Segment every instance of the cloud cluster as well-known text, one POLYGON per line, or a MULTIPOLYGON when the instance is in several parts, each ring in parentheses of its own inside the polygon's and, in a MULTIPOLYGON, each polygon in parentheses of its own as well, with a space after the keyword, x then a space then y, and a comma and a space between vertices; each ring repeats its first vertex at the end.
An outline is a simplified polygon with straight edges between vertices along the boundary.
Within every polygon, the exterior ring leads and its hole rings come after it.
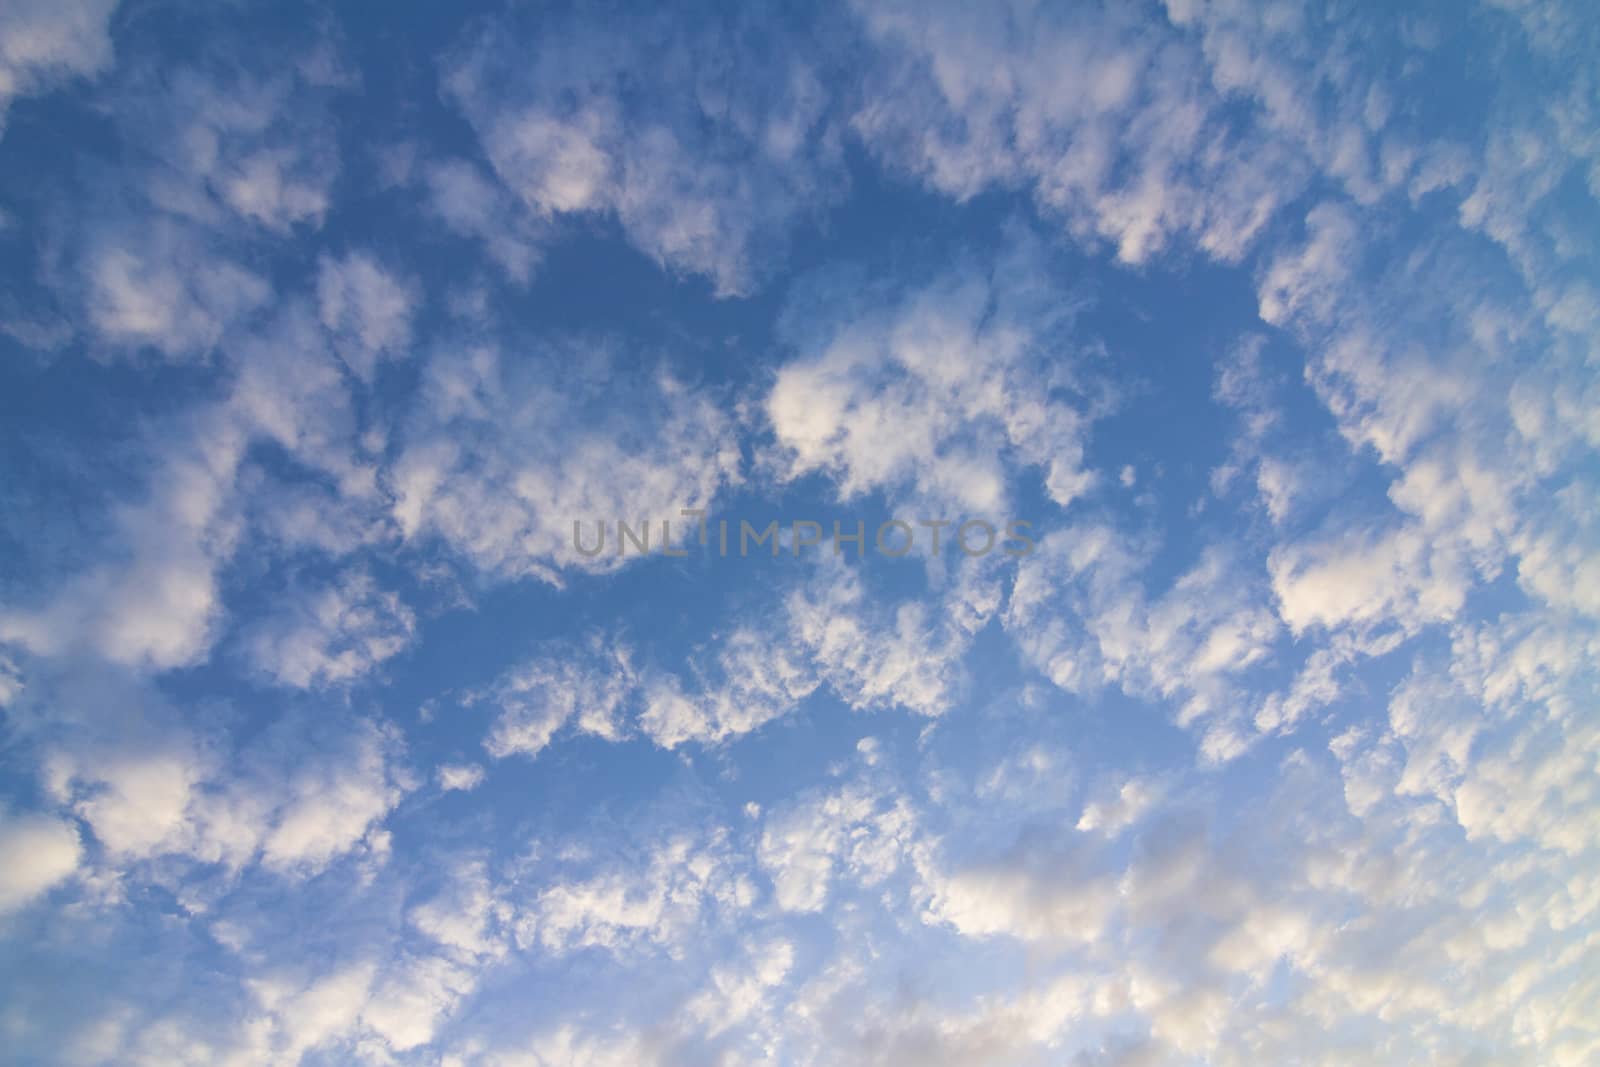
POLYGON ((1460 19, 1422 10, 1189 0, 1137 7, 860 2, 819 11, 499 13, 419 43, 400 73, 351 63, 412 30, 341 23, 171 51, 108 4, 10 4, 0 16, 0 121, 9 114, 0 263, 21 294, 6 304, 8 418, 0 635, 0 934, 9 960, 0 1042, 22 1059, 69 1063, 1123 1065, 1394 1062, 1581 1067, 1600 1058, 1600 891, 1600 482, 1600 327, 1597 21, 1582 4, 1497 1, 1460 19), (572 526, 753 502, 1035 518, 1038 548, 1023 560, 858 561, 829 554, 708 575, 699 562, 577 552, 572 526), (653 262, 677 304, 583 324, 541 272, 557 251, 653 262), (899 227, 943 230, 918 244, 866 247, 899 227), (521 630, 583 625, 592 634, 530 644, 521 630))
MULTIPOLYGON (((793 226, 842 183, 838 131, 828 115, 830 94, 820 46, 790 34, 778 35, 744 13, 694 13, 676 19, 633 12, 603 26, 584 18, 496 19, 469 36, 443 63, 443 85, 473 127, 498 178, 536 220, 612 216, 635 247, 671 271, 704 276, 718 295, 741 295, 769 276, 793 226)), ((469 181, 460 170, 433 177, 436 203, 444 182, 450 204, 465 204, 469 181)), ((445 209, 462 227, 478 212, 445 209)), ((502 261, 525 272, 527 260, 502 254, 502 261)))
POLYGON ((483 571, 506 577, 532 576, 560 584, 563 570, 611 571, 626 562, 616 547, 591 557, 577 551, 573 524, 637 516, 673 516, 683 508, 705 508, 722 488, 740 479, 740 459, 730 419, 711 397, 682 383, 665 368, 647 368, 626 386, 608 373, 618 355, 611 341, 581 338, 548 345, 535 355, 514 359, 496 343, 465 341, 438 352, 428 361, 419 404, 399 433, 398 451, 386 474, 394 520, 408 542, 437 537, 483 571))
POLYGON ((1072 349, 1088 345, 1071 334, 1075 298, 1034 243, 1021 237, 995 263, 944 273, 917 290, 886 293, 861 292, 858 278, 819 279, 787 312, 787 333, 798 354, 781 366, 763 405, 778 447, 774 461, 783 480, 820 472, 835 481, 841 501, 878 491, 921 507, 929 519, 958 515, 1005 515, 1016 470, 1039 467, 1050 499, 1064 508, 1093 485, 1093 475, 1084 467, 1084 442, 1095 407, 1072 349))
POLYGON ((17 98, 44 92, 72 78, 93 76, 110 66, 113 51, 109 31, 109 23, 117 5, 116 0, 98 0, 68 5, 31 1, 9 6, 4 16, 0 16, 0 134, 4 131, 7 112, 17 98))

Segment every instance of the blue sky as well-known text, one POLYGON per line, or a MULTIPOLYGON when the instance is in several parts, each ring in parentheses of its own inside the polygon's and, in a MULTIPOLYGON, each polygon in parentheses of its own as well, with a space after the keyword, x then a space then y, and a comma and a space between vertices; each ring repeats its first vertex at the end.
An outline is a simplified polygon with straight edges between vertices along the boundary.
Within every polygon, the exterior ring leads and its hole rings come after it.
POLYGON ((1600 19, 1584 2, 995 4, 330 6, 20 1, 0 14, 0 1060, 22 1064, 657 1065, 1585 1065, 1599 1062, 1600 768, 1600 207, 1600 19), (712 541, 680 556, 577 552, 573 522, 688 527, 704 511, 712 541), (964 555, 950 537, 963 521, 1030 523, 1031 552, 964 555), (720 522, 787 527, 779 556, 716 551, 720 522), (865 553, 793 548, 796 519, 867 529, 865 553), (897 518, 919 534, 904 559, 873 551, 872 532, 897 518))

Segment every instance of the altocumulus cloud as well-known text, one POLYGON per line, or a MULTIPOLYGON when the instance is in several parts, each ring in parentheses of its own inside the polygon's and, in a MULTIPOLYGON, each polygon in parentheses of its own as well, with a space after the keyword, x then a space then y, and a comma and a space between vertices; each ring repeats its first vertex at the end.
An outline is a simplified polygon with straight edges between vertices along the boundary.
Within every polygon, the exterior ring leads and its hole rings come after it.
POLYGON ((1410 6, 1209 0, 1070 6, 843 1, 801 9, 342 11, 23 0, 0 14, 0 807, 0 1046, 19 1062, 73 1064, 897 1065, 1594 1064, 1600 1052, 1600 744, 1600 373, 1600 140, 1593 5, 1555 0, 1410 6), (826 520, 1029 521, 1029 553, 875 552, 793 552, 581 553, 573 523, 718 527, 759 516, 826 520))

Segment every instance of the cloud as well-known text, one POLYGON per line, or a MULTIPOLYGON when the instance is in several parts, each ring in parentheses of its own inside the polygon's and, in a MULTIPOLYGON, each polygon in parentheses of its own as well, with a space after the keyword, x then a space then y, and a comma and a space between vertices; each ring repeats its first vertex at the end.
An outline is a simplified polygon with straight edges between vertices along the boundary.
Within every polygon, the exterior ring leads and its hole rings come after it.
POLYGON ((1473 578, 1467 561, 1436 550, 1421 530, 1397 530, 1386 536, 1364 537, 1352 532, 1319 545, 1301 545, 1281 551, 1272 561, 1273 581, 1283 619, 1297 633, 1309 626, 1370 625, 1392 620, 1411 629, 1425 622, 1442 622, 1453 618, 1462 607, 1473 578))
POLYGON ((452 232, 482 241, 491 259, 515 281, 525 283, 541 256, 541 236, 538 224, 523 217, 507 194, 469 162, 447 159, 428 164, 422 175, 428 209, 452 232))
POLYGON ((776 905, 787 912, 817 912, 824 908, 837 881, 868 889, 881 884, 900 868, 916 837, 916 814, 907 800, 869 778, 862 775, 837 787, 819 790, 782 809, 765 816, 756 856, 773 881, 776 905))
POLYGON ((370 255, 352 251, 339 260, 325 256, 320 260, 317 287, 320 320, 334 337, 334 349, 360 380, 371 383, 380 359, 403 358, 411 336, 411 322, 419 297, 412 282, 387 270, 370 255))
POLYGON ((1299 155, 1232 118, 1208 87, 1206 63, 1164 27, 1117 14, 1040 8, 968 10, 955 5, 860 4, 861 27, 878 53, 850 125, 874 156, 952 199, 965 201, 989 189, 1028 190, 1042 213, 1059 218, 1080 243, 1107 243, 1124 263, 1144 264, 1180 239, 1223 261, 1238 260, 1281 204, 1293 198, 1308 170, 1299 155))
POLYGON ((702 841, 682 834, 670 835, 652 845, 636 866, 602 869, 586 875, 551 879, 517 914, 516 939, 520 947, 536 946, 558 956, 593 947, 617 954, 656 950, 680 957, 700 931, 720 917, 727 920, 754 904, 755 889, 721 831, 702 841))
POLYGON ((355 961, 303 985, 291 976, 274 977, 255 982, 253 990, 256 1009, 264 1015, 266 1033, 258 1037, 263 1055, 281 1058, 285 1062, 298 1063, 307 1052, 344 1037, 355 1027, 369 998, 374 975, 373 964, 355 961))
POLYGON ((663 748, 728 744, 794 712, 823 686, 855 710, 897 707, 922 716, 939 716, 957 701, 964 681, 959 662, 973 631, 913 597, 878 606, 853 565, 826 558, 791 588, 778 588, 772 607, 729 631, 710 634, 677 669, 644 660, 628 641, 594 634, 580 646, 546 649, 509 671, 489 689, 472 694, 471 703, 496 705, 501 711, 484 743, 491 756, 538 755, 568 723, 580 732, 616 741, 638 732, 663 748))
POLYGON ((443 764, 438 769, 437 776, 440 789, 444 791, 470 791, 478 787, 486 778, 486 773, 480 765, 468 763, 469 764, 443 764))
POLYGON ((1097 832, 1113 838, 1135 824, 1160 800, 1161 791, 1158 785, 1146 779, 1130 777, 1107 795, 1086 805, 1076 825, 1078 831, 1097 832))
POLYGON ((83 849, 76 827, 70 822, 44 814, 0 815, 0 881, 0 915, 14 911, 29 904, 75 873, 82 859, 83 849))
POLYGON ((437 942, 466 957, 497 955, 504 951, 504 941, 489 932, 494 919, 506 914, 504 907, 496 898, 483 862, 471 862, 453 873, 451 885, 446 892, 412 909, 408 917, 411 924, 437 942))
POLYGON ((1272 261, 1259 286, 1259 315, 1268 323, 1283 325, 1295 314, 1324 319, 1330 312, 1340 287, 1347 281, 1356 264, 1351 262, 1356 244, 1356 223, 1353 214, 1342 206, 1324 203, 1313 208, 1306 217, 1307 239, 1304 245, 1292 252, 1281 252, 1272 261))
POLYGON ((380 590, 370 574, 352 569, 324 587, 293 590, 264 620, 246 627, 241 639, 251 666, 278 684, 299 688, 317 688, 347 684, 360 679, 411 644, 415 629, 415 614, 393 593, 380 590))
POLYGON ((117 0, 93 0, 65 5, 29 0, 23 0, 0 14, 0 135, 4 132, 7 113, 15 99, 47 92, 72 79, 95 76, 110 66, 113 53, 109 29, 117 0))
MULTIPOLYGON (((712 746, 735 740, 795 711, 822 687, 856 711, 893 707, 931 718, 941 715, 958 701, 966 680, 960 662, 976 627, 914 597, 879 603, 855 566, 825 556, 806 577, 780 594, 766 622, 748 622, 725 634, 715 634, 681 672, 655 668, 641 672, 629 701, 639 705, 637 726, 651 741, 670 749, 689 742, 712 746)), ((955 586, 949 599, 958 605, 963 588, 955 586)))
POLYGON ((474 696, 474 702, 492 703, 500 712, 483 745, 492 757, 501 758, 515 754, 535 757, 549 744, 556 732, 572 721, 580 731, 615 740, 622 735, 624 706, 638 688, 629 650, 622 646, 607 648, 595 639, 583 651, 559 650, 533 658, 507 672, 490 690, 474 696))
POLYGON ((713 1038, 735 1026, 748 1027, 754 1015, 767 1013, 773 989, 784 981, 793 966, 794 946, 786 940, 776 940, 755 947, 742 966, 735 964, 717 966, 712 969, 710 987, 691 1000, 686 1006, 687 1013, 703 1026, 707 1035, 713 1038))
POLYGON ((38 607, 0 612, 0 637, 47 657, 85 645, 112 662, 164 668, 197 662, 210 648, 220 610, 216 571, 219 559, 231 551, 236 536, 229 510, 233 480, 244 453, 244 438, 224 415, 208 413, 179 430, 157 468, 146 497, 123 507, 115 516, 121 534, 108 552, 82 573, 66 578, 38 607))
POLYGON ((608 370, 620 354, 606 341, 586 338, 543 344, 513 361, 496 345, 469 342, 440 349, 428 363, 417 407, 398 432, 399 450, 386 475, 396 521, 408 543, 437 538, 482 571, 503 578, 533 576, 560 585, 564 572, 610 571, 640 557, 618 553, 614 522, 648 517, 658 535, 660 519, 675 517, 682 508, 705 507, 723 487, 738 481, 740 464, 731 422, 715 398, 691 388, 666 371, 617 378, 608 370), (604 521, 613 528, 607 549, 594 556, 578 552, 574 542, 574 524, 604 521))
POLYGON ((795 645, 809 654, 819 673, 841 699, 857 710, 894 705, 924 716, 939 716, 955 702, 962 686, 961 657, 972 635, 921 600, 909 599, 877 607, 858 571, 846 563, 830 560, 820 565, 815 578, 787 596, 788 625, 795 645))
POLYGON ((208 247, 206 242, 181 226, 152 221, 125 233, 105 232, 86 253, 81 267, 86 294, 86 312, 97 335, 111 345, 133 349, 152 347, 169 359, 200 359, 212 354, 230 328, 269 301, 273 294, 267 280, 208 247))
MULTIPOLYGON (((1389 626, 1406 633, 1459 618, 1471 593, 1512 565, 1526 570, 1525 593, 1565 598, 1537 577, 1542 562, 1562 557, 1581 569, 1584 521, 1558 520, 1564 502, 1576 503, 1585 491, 1579 456, 1590 450, 1583 431, 1530 397, 1565 388, 1583 389, 1580 360, 1540 318, 1515 305, 1516 282, 1504 262, 1469 244, 1434 236, 1408 264, 1357 277, 1319 267, 1313 271, 1316 299, 1295 297, 1286 303, 1287 326, 1314 346, 1306 377, 1353 448, 1370 448, 1382 462, 1390 507, 1340 515, 1274 548, 1269 563, 1282 617, 1298 633, 1315 624, 1336 632, 1380 634, 1389 626), (1436 328, 1444 331, 1449 343, 1413 343, 1436 328), (1428 294, 1399 301, 1388 294, 1400 291, 1428 294)), ((1355 233, 1347 229, 1339 239, 1346 259, 1366 254, 1355 233)), ((1318 259, 1304 250, 1285 253, 1293 264, 1318 259)))
POLYGON ((1246 745, 1233 705, 1238 679, 1270 657, 1281 630, 1262 581, 1241 573, 1241 564, 1220 547, 1203 550, 1199 559, 1159 595, 1150 595, 1140 577, 1148 550, 1110 526, 1097 522, 1063 528, 1044 537, 1035 552, 1020 562, 1005 616, 1006 627, 1027 659, 1058 686, 1071 692, 1092 693, 1110 684, 1133 696, 1173 703, 1178 724, 1202 726, 1202 750, 1210 761, 1237 757, 1246 745))
POLYGON ((1094 477, 1084 466, 1084 440, 1094 411, 1061 348, 1070 347, 1074 296, 1055 279, 1040 249, 1019 238, 993 265, 956 270, 906 292, 860 291, 855 278, 818 279, 805 297, 790 302, 785 330, 799 354, 781 365, 763 407, 777 444, 777 474, 788 481, 819 472, 829 477, 842 501, 881 491, 935 514, 1004 516, 1016 468, 1040 467, 1051 499, 1064 508, 1093 485, 1094 477))
MULTIPOLYGON (((178 61, 124 63, 100 103, 106 128, 93 144, 83 144, 70 171, 46 170, 73 204, 67 209, 41 203, 30 223, 44 250, 34 274, 43 306, 55 305, 71 321, 66 335, 91 337, 99 355, 159 356, 173 362, 209 362, 225 347, 230 336, 271 302, 276 292, 268 265, 296 230, 318 228, 329 209, 340 160, 329 102, 341 89, 318 73, 315 44, 299 49, 256 43, 271 59, 225 59, 226 46, 213 44, 178 61)), ((71 7, 84 22, 81 40, 87 44, 97 4, 71 7)), ((32 335, 40 337, 53 316, 30 313, 32 335)))
POLYGON ((225 233, 241 225, 285 237, 297 226, 318 228, 327 214, 339 168, 336 131, 327 107, 342 87, 319 76, 314 64, 303 62, 312 50, 297 54, 274 49, 274 63, 235 62, 226 66, 184 65, 160 77, 135 69, 115 110, 144 165, 142 191, 154 208, 225 233))
POLYGON ((442 66, 447 94, 471 123, 498 177, 535 220, 608 214, 633 244, 668 270, 704 276, 719 296, 744 295, 771 273, 770 265, 786 244, 788 231, 843 185, 837 132, 830 120, 822 50, 802 32, 779 38, 748 25, 745 16, 696 16, 672 21, 645 15, 624 15, 628 28, 550 16, 539 19, 533 53, 510 43, 526 18, 497 20, 472 33, 442 66), (736 69, 726 62, 731 47, 750 54, 736 69))
POLYGON ((253 447, 268 442, 334 482, 349 500, 375 494, 375 469, 355 447, 350 399, 323 335, 303 304, 290 301, 267 325, 236 342, 237 372, 217 396, 185 412, 150 446, 155 460, 140 493, 116 505, 109 519, 115 534, 79 573, 56 578, 56 586, 34 606, 0 611, 0 638, 49 657, 84 647, 115 663, 159 670, 202 663, 219 635, 223 613, 219 573, 241 544, 239 487, 253 447))
POLYGON ((955 871, 926 871, 920 889, 927 896, 924 921, 946 923, 968 938, 1000 934, 1045 943, 1094 944, 1104 936, 1115 912, 1118 896, 1116 881, 1110 874, 1092 869, 1092 854, 1071 846, 1037 849, 1020 842, 1016 852, 991 861, 967 863, 955 871))
POLYGON ((475 990, 477 976, 471 968, 442 957, 422 957, 407 962, 376 983, 361 1008, 360 1023, 381 1038, 386 1051, 405 1053, 431 1044, 443 1023, 461 1002, 475 990))
POLYGON ((643 682, 642 709, 638 717, 638 728, 660 747, 673 748, 691 741, 706 745, 717 744, 757 730, 796 708, 818 686, 817 672, 804 655, 773 635, 752 627, 741 627, 716 642, 711 663, 695 671, 697 685, 689 686, 679 675, 657 672, 643 682))
POLYGON ((50 794, 82 819, 116 870, 165 857, 237 871, 254 863, 287 877, 308 877, 360 847, 411 786, 398 762, 400 745, 393 731, 366 722, 341 730, 325 729, 303 740, 293 740, 292 722, 232 754, 190 733, 173 727, 54 748, 44 763, 50 794))
POLYGON ((1594 1061, 1600 812, 1594 760, 1600 512, 1594 225, 1600 183, 1587 10, 1506 0, 1451 22, 1424 12, 1173 1, 1144 11, 865 2, 816 13, 510 13, 475 21, 450 43, 390 25, 373 68, 371 26, 328 20, 305 48, 263 39, 238 63, 205 17, 178 47, 134 18, 111 70, 108 9, 16 7, 0 17, 0 105, 110 71, 91 114, 64 114, 52 151, 6 157, 5 260, 34 310, 6 333, 33 353, 4 372, 22 402, 0 637, 11 807, 0 823, 0 907, 13 981, 0 1031, 20 1059, 93 1063, 1071 1064, 1076 1067, 1367 1061, 1579 1066, 1594 1061), (574 552, 570 524, 754 505, 1047 513, 1030 557, 884 568, 832 557, 740 577, 574 552), (537 272, 621 251, 665 272, 601 334, 537 272), (384 670, 418 641, 460 641, 534 614, 594 630, 508 656, 499 636, 422 672, 384 670), (672 626, 602 618, 622 602, 673 603, 672 626), (456 757, 480 735, 498 777, 456 757), (436 308, 422 288, 445 273, 464 280, 436 308), (431 232, 378 231, 398 206, 431 232), (382 709, 422 706, 405 732, 382 709))
POLYGON ((410 787, 410 780, 397 765, 399 743, 395 733, 384 728, 365 726, 327 756, 305 761, 284 784, 269 828, 262 841, 262 861, 268 868, 287 873, 315 873, 336 858, 351 851, 384 819, 410 787))

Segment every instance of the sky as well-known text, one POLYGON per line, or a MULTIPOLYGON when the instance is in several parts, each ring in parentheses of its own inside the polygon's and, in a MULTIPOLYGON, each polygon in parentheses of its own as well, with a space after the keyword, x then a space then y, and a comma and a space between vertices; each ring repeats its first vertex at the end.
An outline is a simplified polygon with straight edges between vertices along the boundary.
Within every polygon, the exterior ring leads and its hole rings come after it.
POLYGON ((0 26, 0 1062, 27 1065, 428 1065, 432 1067, 1230 1067, 1261 1064, 1582 1067, 1600 1063, 1600 45, 1600 10, 1586 0, 997 2, 424 5, 8 0, 0 26))

